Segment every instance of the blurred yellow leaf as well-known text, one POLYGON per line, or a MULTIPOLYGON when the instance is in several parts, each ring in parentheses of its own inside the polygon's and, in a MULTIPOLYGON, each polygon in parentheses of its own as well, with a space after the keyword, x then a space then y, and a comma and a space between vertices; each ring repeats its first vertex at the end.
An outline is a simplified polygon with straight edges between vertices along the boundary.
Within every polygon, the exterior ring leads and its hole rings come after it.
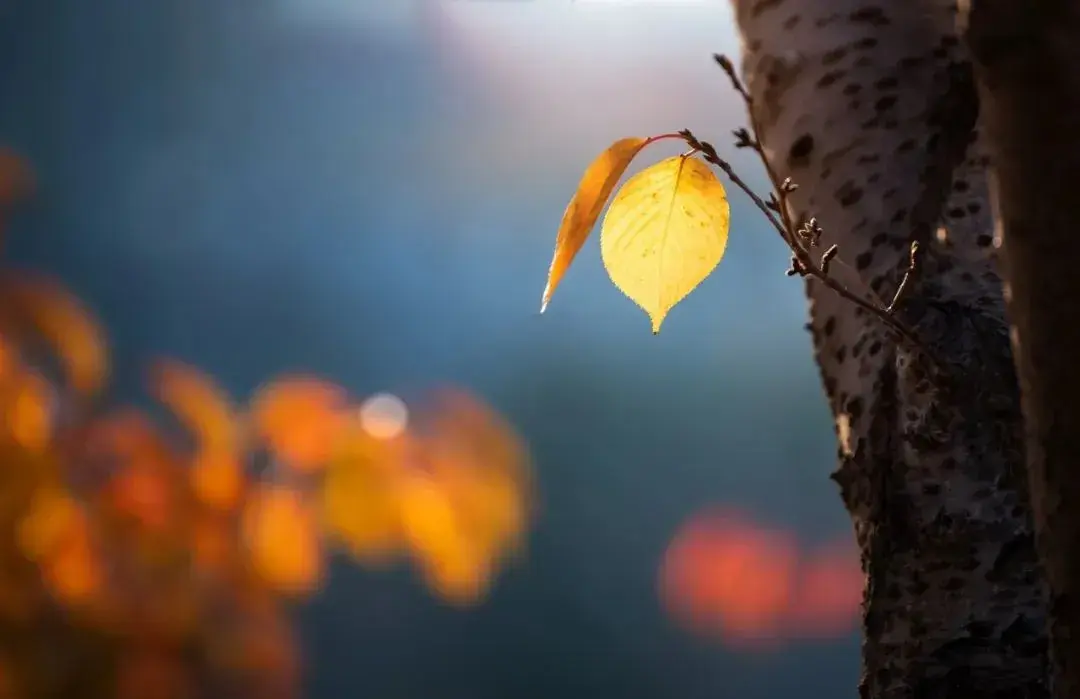
POLYGON ((630 178, 616 195, 603 221, 601 232, 602 259, 613 283, 650 316, 653 334, 657 333, 668 312, 708 276, 722 258, 727 244, 730 213, 724 188, 707 164, 695 157, 676 156, 659 162, 630 178))
POLYGON ((377 454, 352 452, 342 455, 333 461, 327 471, 323 486, 323 519, 330 533, 345 544, 353 556, 368 564, 383 563, 403 546, 402 518, 395 481, 397 476, 377 454))
POLYGON ((265 484, 253 491, 243 514, 242 530, 253 569, 264 581, 278 591, 288 594, 301 594, 313 590, 320 581, 322 573, 321 551, 316 518, 300 492, 283 485, 265 484))
POLYGON ((338 386, 314 377, 292 376, 279 379, 261 388, 252 400, 250 411, 256 430, 267 443, 272 452, 290 466, 302 471, 314 471, 323 467, 331 456, 347 424, 346 410, 348 397, 345 391, 338 386))
POLYGON ((441 599, 451 604, 459 606, 467 606, 477 604, 487 591, 491 581, 490 559, 477 549, 467 545, 463 544, 443 552, 439 558, 429 561, 425 567, 424 574, 428 584, 441 599))
POLYGON ((94 318, 81 302, 57 282, 39 275, 21 274, 7 282, 6 290, 14 302, 16 307, 49 343, 57 354, 73 388, 81 394, 89 396, 95 393, 103 386, 108 370, 108 357, 103 334, 94 318))
POLYGON ((172 411, 196 437, 200 448, 214 450, 235 449, 239 447, 239 428, 234 408, 226 393, 206 374, 181 362, 173 360, 162 360, 155 365, 152 374, 152 382, 157 398, 172 411))
POLYGON ((649 143, 649 139, 633 137, 616 141, 604 151, 588 166, 579 183, 577 189, 564 213, 557 236, 553 258, 549 270, 547 282, 542 297, 541 312, 545 311, 556 288, 590 233, 616 184, 635 156, 649 143))
POLYGON ((402 520, 407 537, 429 585, 443 600, 457 604, 470 604, 478 601, 486 590, 490 574, 490 557, 461 528, 461 523, 452 500, 438 481, 419 473, 404 481, 401 493, 402 520))
POLYGON ((462 527, 478 546, 493 553, 516 542, 524 532, 531 505, 531 481, 528 471, 528 456, 523 444, 510 426, 495 412, 464 392, 445 390, 439 393, 434 425, 425 443, 425 453, 428 464, 455 505, 462 527))
POLYGON ((403 481, 399 490, 404 531, 413 548, 427 558, 440 559, 459 545, 460 539, 459 525, 452 501, 434 479, 422 473, 416 473, 403 481))

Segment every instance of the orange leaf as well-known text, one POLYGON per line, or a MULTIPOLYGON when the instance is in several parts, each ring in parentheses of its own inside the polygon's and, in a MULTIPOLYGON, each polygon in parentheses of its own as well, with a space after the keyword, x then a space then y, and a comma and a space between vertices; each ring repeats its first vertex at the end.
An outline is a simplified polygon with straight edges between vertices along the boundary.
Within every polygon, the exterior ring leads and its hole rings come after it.
POLYGON ((577 189, 565 211, 558 232, 552 261, 549 269, 548 278, 542 297, 541 312, 545 311, 553 293, 576 255, 580 250, 592 229, 618 181, 633 159, 650 141, 643 138, 624 138, 612 144, 592 161, 581 178, 577 189))
POLYGON ((70 604, 83 604, 91 601, 102 591, 103 575, 97 553, 93 548, 85 516, 79 510, 79 521, 55 550, 51 551, 41 562, 42 574, 47 587, 60 601, 70 604))
POLYGON ((57 354, 74 389, 84 395, 92 395, 102 387, 108 371, 108 358, 103 334, 92 315, 81 302, 57 282, 43 276, 22 274, 8 281, 6 291, 24 316, 49 343, 57 354))
POLYGON ((293 376, 279 379, 261 388, 252 400, 251 415, 256 429, 274 454, 291 466, 302 471, 314 471, 323 467, 334 452, 348 422, 346 411, 348 397, 344 390, 328 382, 313 377, 293 376))
POLYGON ((267 484, 253 491, 243 514, 242 531, 253 568, 258 575, 276 590, 288 594, 301 594, 313 590, 320 581, 322 573, 321 551, 315 517, 300 493, 286 486, 267 484))
POLYGON ((140 460, 127 463, 109 485, 111 497, 110 502, 117 511, 132 518, 141 525, 159 532, 175 522, 175 507, 177 493, 168 473, 160 463, 140 460))
POLYGON ((207 506, 227 511, 237 505, 240 499, 245 479, 241 463, 235 454, 225 451, 202 450, 196 454, 191 467, 191 481, 195 496, 207 506))
POLYGON ((16 380, 15 392, 7 411, 7 427, 16 443, 31 452, 42 453, 48 445, 52 435, 52 422, 53 402, 52 387, 41 375, 31 372, 24 372, 16 380))
POLYGON ((39 560, 57 548, 62 542, 70 537, 73 530, 84 524, 84 517, 78 503, 59 487, 47 486, 37 489, 21 522, 17 534, 19 547, 30 560, 39 560))
POLYGON ((155 365, 151 374, 156 397, 172 411, 196 437, 200 447, 215 450, 223 449, 230 450, 239 448, 240 430, 232 402, 222 389, 209 377, 200 371, 183 363, 173 360, 162 360, 155 365))

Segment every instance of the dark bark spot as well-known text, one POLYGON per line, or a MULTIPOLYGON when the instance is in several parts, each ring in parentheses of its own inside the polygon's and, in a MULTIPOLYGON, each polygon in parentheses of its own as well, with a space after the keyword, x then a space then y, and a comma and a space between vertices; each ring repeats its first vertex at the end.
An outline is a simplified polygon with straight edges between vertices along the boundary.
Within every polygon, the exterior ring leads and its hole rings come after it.
POLYGON ((837 190, 836 194, 837 200, 843 208, 848 208, 859 202, 864 194, 863 190, 852 182, 848 181, 837 190))
POLYGON ((836 64, 846 56, 847 52, 847 47, 840 47, 827 52, 823 56, 821 61, 823 65, 827 66, 836 64))
POLYGON ((874 105, 875 110, 881 112, 892 108, 897 103, 897 97, 894 95, 888 95, 877 100, 874 105))
POLYGON ((816 85, 820 88, 827 87, 835 83, 846 75, 846 71, 842 70, 834 70, 826 73, 817 81, 816 85))
POLYGON ((795 140, 790 149, 788 159, 791 166, 801 165, 805 165, 814 147, 814 138, 809 134, 804 134, 795 140))
POLYGON ((852 12, 849 16, 849 20, 853 23, 865 23, 877 27, 886 26, 890 24, 889 20, 882 9, 877 7, 866 7, 852 12))

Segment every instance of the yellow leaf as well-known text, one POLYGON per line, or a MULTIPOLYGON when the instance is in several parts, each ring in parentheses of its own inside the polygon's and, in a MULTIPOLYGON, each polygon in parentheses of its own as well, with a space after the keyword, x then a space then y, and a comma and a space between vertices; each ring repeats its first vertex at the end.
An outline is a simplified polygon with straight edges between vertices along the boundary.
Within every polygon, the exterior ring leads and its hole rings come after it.
POLYGON ((324 522, 330 533, 347 545, 353 556, 368 564, 384 563, 403 546, 402 516, 392 475, 371 460, 360 457, 339 460, 328 469, 323 483, 322 502, 324 522))
POLYGON ((286 486, 266 483, 254 491, 242 515, 241 530, 254 571, 272 588, 287 595, 298 595, 314 590, 321 580, 323 567, 317 522, 309 505, 305 502, 301 493, 286 486))
POLYGON ((603 221, 601 232, 601 250, 603 262, 614 284, 651 317, 653 334, 658 333, 666 314, 710 274, 722 258, 727 244, 730 212, 725 190, 708 165, 694 157, 677 156, 660 162, 631 177, 616 195, 603 221))
POLYGON ((633 137, 621 139, 607 148, 589 165, 564 213, 557 236, 555 249, 542 299, 541 313, 545 311, 555 289, 588 236, 619 179, 635 156, 649 143, 650 139, 633 137))

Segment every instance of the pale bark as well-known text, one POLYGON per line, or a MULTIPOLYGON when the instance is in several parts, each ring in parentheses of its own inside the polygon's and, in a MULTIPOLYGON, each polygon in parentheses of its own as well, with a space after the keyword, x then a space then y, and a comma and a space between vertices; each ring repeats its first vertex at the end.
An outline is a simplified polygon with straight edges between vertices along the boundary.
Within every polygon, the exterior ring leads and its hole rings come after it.
POLYGON ((972 0, 967 35, 978 77, 987 139, 994 163, 994 199, 1002 247, 1003 272, 1027 429, 1027 463, 1039 549, 1050 590, 1049 633, 1055 699, 1080 699, 1080 459, 1080 219, 1075 208, 1076 187, 1080 179, 1080 4, 1072 0, 1045 0, 1037 3, 1014 0, 972 0))
POLYGON ((1042 698, 1048 696, 1043 583, 1035 555, 1023 460, 1022 424, 1000 282, 995 269, 985 161, 977 139, 967 146, 974 105, 969 66, 956 33, 954 4, 941 0, 732 0, 743 39, 743 67, 761 137, 773 169, 801 186, 791 199, 795 218, 816 216, 824 228, 823 247, 838 243, 844 265, 832 264, 833 273, 852 288, 861 277, 887 304, 906 265, 908 245, 917 238, 926 252, 897 312, 945 366, 939 371, 885 334, 880 322, 811 280, 807 285, 815 354, 838 428, 840 464, 835 476, 853 521, 867 578, 864 604, 862 698, 1042 698))

